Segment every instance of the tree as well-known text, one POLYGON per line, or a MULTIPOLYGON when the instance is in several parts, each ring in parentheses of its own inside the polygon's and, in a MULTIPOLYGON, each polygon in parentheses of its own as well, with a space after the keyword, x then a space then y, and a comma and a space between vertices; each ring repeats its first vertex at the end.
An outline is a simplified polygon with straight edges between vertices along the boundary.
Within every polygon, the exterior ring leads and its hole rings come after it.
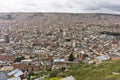
POLYGON ((15 58, 15 61, 13 62, 22 62, 20 61, 26 59, 24 58, 26 57, 23 56, 15 58))
POLYGON ((65 67, 63 67, 59 69, 61 70, 59 71, 65 72, 66 68, 65 67))
POLYGON ((36 75, 32 72, 28 74, 28 80, 31 80, 33 78, 31 77, 36 75))
POLYGON ((69 61, 74 61, 74 57, 72 52, 69 56, 68 62, 69 61))
POLYGON ((58 70, 52 70, 54 71, 50 72, 49 76, 50 78, 55 77, 60 73, 58 70))

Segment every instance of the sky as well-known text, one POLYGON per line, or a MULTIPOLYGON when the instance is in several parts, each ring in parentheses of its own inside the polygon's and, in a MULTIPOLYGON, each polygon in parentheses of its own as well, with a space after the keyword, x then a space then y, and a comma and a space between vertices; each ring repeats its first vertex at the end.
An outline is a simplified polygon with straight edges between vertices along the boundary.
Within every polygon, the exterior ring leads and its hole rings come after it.
POLYGON ((0 0, 0 12, 65 12, 69 13, 67 12, 74 13, 105 13, 120 14, 120 0, 0 0))

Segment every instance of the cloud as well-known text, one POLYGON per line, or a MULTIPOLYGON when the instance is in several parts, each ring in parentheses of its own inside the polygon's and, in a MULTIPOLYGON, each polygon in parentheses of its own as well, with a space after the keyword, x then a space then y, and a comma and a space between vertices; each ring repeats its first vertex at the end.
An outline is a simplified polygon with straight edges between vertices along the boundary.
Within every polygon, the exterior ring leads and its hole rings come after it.
POLYGON ((86 9, 85 10, 96 12, 104 12, 107 13, 105 12, 112 13, 119 13, 120 11, 120 2, 118 0, 114 1, 110 0, 109 1, 107 0, 106 1, 98 2, 98 1, 93 3, 95 4, 91 6, 86 6, 86 9))
POLYGON ((80 13, 115 13, 120 14, 120 1, 118 0, 0 0, 0 12, 65 12, 80 13))

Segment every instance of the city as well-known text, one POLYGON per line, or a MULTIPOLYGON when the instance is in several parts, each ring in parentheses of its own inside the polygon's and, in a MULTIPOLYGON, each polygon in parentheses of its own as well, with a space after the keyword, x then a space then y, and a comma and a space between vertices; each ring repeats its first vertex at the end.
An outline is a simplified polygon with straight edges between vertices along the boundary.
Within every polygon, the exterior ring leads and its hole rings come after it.
MULTIPOLYGON (((81 64, 81 63, 85 63, 87 65, 98 65, 105 62, 110 61, 119 61, 120 59, 120 16, 118 15, 106 14, 82 14, 62 13, 4 13, 0 14, 0 80, 47 80, 47 78, 52 78, 58 76, 56 75, 55 75, 58 70, 60 74, 69 71, 69 66, 77 66, 81 64), (55 74, 49 73, 53 71, 53 72, 55 74)), ((71 80, 75 80, 74 76, 70 73, 69 76, 62 75, 60 76, 61 80, 67 80, 71 77, 71 80)), ((120 73, 113 72, 115 73, 113 74, 120 74, 120 73)), ((111 80, 109 79, 104 79, 107 80, 111 80)), ((49 80, 53 80, 55 79, 51 79, 49 80)), ((54 80, 58 80, 60 79, 56 79, 54 80)))

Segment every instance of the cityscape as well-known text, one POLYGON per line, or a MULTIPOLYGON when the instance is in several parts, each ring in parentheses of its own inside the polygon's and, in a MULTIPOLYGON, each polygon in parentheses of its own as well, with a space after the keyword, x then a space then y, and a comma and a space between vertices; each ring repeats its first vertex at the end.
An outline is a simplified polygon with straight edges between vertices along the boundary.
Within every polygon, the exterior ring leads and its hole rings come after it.
POLYGON ((120 80, 120 0, 0 0, 0 80, 120 80))
MULTIPOLYGON (((100 14, 96 13, 92 14, 82 14, 62 13, 5 13, 0 15, 0 69, 0 80, 81 80, 83 78, 78 77, 80 74, 79 73, 77 77, 73 73, 69 72, 76 67, 80 67, 80 65, 87 66, 89 67, 95 65, 93 66, 99 65, 103 63, 118 61, 120 60, 120 16, 118 15, 106 14, 100 14)), ((104 77, 100 79, 94 78, 94 80, 117 80, 115 79, 108 79, 104 77)), ((115 72, 113 69, 114 72, 110 73, 114 73, 116 75, 120 75, 119 71, 115 72)), ((84 79, 87 80, 91 80, 89 79, 84 79)))

